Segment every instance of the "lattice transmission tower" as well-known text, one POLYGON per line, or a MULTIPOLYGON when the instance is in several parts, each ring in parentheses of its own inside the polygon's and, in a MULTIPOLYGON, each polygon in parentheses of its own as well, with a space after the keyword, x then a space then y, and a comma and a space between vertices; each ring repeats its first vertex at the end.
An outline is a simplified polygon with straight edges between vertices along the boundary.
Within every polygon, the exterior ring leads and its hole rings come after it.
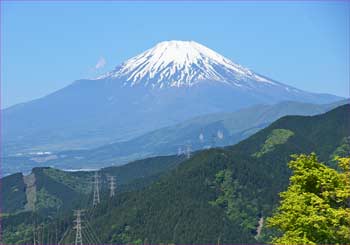
POLYGON ((99 186, 100 186, 99 180, 100 180, 98 172, 95 172, 93 183, 93 206, 96 207, 100 202, 100 190, 99 186))
POLYGON ((186 157, 188 160, 191 156, 191 146, 189 143, 186 148, 186 157))
POLYGON ((74 221, 75 225, 73 228, 75 231, 76 229, 75 244, 76 245, 81 245, 83 244, 82 227, 82 222, 81 218, 83 211, 84 210, 75 210, 74 212, 74 216, 76 217, 74 221))
POLYGON ((110 197, 114 197, 115 196, 116 184, 116 177, 114 176, 108 176, 109 185, 110 193, 110 197))

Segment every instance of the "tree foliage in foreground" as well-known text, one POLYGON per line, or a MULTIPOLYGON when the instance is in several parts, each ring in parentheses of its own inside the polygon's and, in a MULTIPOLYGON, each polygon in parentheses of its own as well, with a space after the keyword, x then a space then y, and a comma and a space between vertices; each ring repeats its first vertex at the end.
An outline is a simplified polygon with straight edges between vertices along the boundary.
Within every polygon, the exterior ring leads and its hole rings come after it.
POLYGON ((319 162, 315 154, 306 155, 293 156, 294 160, 290 161, 289 166, 292 170, 293 174, 290 178, 290 184, 287 191, 280 193, 282 199, 279 207, 273 217, 268 219, 268 226, 276 228, 280 231, 282 236, 272 238, 272 243, 277 244, 350 244, 350 158, 337 158, 338 163, 340 170, 339 172, 319 162))

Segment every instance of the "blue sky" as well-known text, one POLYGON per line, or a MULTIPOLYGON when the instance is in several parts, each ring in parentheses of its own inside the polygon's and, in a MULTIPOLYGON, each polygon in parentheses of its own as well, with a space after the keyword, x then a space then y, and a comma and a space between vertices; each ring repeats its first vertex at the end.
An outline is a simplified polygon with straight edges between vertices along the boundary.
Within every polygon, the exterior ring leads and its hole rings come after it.
POLYGON ((273 79, 308 91, 330 93, 342 96, 349 96, 349 20, 350 2, 345 1, 277 2, 215 2, 156 2, 150 3, 138 2, 10 2, 1 1, 1 58, 2 108, 18 103, 27 101, 43 96, 63 87, 78 79, 94 77, 112 69, 116 65, 164 40, 193 40, 203 44, 238 63, 273 79))

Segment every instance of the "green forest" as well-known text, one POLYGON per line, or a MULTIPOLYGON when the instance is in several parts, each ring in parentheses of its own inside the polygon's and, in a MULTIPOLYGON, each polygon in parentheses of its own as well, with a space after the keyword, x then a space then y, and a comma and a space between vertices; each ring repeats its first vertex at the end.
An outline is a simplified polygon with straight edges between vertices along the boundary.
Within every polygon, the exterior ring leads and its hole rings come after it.
POLYGON ((74 210, 83 210, 82 221, 83 244, 235 244, 350 244, 350 105, 343 105, 324 114, 313 116, 289 116, 283 117, 245 140, 232 146, 195 151, 189 159, 185 155, 149 158, 119 167, 104 168, 99 173, 101 180, 101 201, 96 207, 92 207, 93 172, 66 172, 50 168, 35 168, 32 173, 35 178, 35 189, 34 209, 27 205, 28 190, 21 174, 17 174, 6 177, 2 180, 4 200, 2 210, 2 243, 7 244, 53 244, 74 244, 76 233, 74 229, 74 210), (117 176, 117 191, 114 197, 109 196, 107 176, 117 176))

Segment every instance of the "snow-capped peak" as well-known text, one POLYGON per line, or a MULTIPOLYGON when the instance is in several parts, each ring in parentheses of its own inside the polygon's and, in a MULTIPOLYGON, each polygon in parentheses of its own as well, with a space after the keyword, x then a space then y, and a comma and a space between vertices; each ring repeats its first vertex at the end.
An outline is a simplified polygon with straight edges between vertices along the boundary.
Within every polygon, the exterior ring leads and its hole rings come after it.
POLYGON ((124 82, 123 86, 141 84, 148 86, 161 88, 166 87, 173 87, 192 86, 197 83, 203 81, 208 81, 221 82, 238 86, 244 86, 243 82, 249 82, 253 81, 274 84, 274 82, 267 79, 254 73, 248 69, 241 66, 235 63, 214 51, 194 41, 165 41, 157 44, 157 45, 134 57, 129 59, 114 70, 98 78, 101 79, 122 79, 124 82))

